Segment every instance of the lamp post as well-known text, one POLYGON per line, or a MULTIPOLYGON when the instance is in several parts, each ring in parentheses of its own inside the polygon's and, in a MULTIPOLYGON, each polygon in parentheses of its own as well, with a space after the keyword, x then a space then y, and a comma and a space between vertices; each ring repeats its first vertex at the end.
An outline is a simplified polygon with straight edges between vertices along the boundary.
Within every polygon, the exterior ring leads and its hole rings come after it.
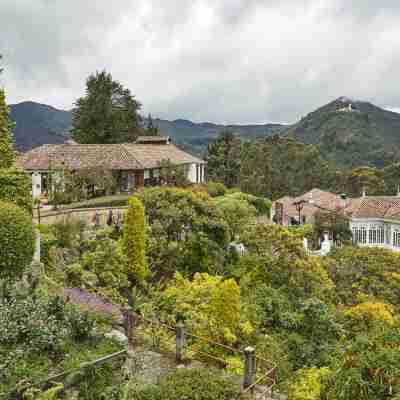
POLYGON ((294 203, 293 203, 295 206, 298 213, 299 219, 299 225, 301 225, 301 212, 306 202, 305 200, 301 200, 294 203))

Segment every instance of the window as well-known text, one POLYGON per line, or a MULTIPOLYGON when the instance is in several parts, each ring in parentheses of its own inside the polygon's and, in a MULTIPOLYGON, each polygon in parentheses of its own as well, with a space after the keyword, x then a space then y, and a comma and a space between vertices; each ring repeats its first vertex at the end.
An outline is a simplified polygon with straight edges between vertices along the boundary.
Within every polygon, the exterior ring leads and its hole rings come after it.
POLYGON ((399 248, 400 248, 400 233, 399 229, 394 229, 393 232, 393 246, 399 248))
POLYGON ((377 234, 378 239, 377 242, 379 244, 384 244, 385 242, 385 237, 384 226, 382 225, 378 227, 377 234))
POLYGON ((353 235, 353 239, 354 243, 365 244, 367 243, 367 230, 366 226, 356 226, 352 228, 353 235))

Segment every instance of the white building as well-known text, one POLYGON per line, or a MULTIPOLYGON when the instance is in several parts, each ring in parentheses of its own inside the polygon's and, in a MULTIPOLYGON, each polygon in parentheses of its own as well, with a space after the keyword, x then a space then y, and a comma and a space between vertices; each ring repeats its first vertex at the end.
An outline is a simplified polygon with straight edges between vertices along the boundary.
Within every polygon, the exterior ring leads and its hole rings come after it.
POLYGON ((353 234, 353 241, 360 246, 379 247, 386 248, 400 252, 400 196, 366 196, 361 198, 353 200, 351 207, 345 210, 350 219, 350 228, 353 234))

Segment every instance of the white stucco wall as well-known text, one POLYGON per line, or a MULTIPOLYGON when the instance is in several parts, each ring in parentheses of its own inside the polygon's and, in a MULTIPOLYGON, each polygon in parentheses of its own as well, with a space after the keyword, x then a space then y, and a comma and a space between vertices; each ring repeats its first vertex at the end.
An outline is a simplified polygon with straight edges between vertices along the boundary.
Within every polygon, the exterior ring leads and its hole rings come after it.
POLYGON ((40 197, 42 192, 41 187, 41 173, 37 172, 33 172, 35 173, 32 173, 32 197, 34 198, 38 198, 40 197))
POLYGON ((192 163, 190 164, 189 165, 187 179, 192 183, 197 183, 196 178, 196 163, 192 163))

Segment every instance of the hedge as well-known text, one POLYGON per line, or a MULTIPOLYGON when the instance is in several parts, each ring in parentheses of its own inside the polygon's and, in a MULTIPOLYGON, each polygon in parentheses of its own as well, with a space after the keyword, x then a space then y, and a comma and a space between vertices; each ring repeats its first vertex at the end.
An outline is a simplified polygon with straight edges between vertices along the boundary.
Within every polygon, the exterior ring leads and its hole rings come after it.
POLYGON ((114 207, 127 206, 129 201, 130 195, 120 194, 122 195, 105 196, 83 201, 70 204, 61 207, 61 209, 75 209, 87 208, 110 207, 114 207))
POLYGON ((8 169, 0 169, 0 201, 8 202, 12 202, 26 210, 31 213, 32 211, 31 179, 30 175, 21 170, 14 168, 8 169))
POLYGON ((24 270, 32 261, 35 249, 35 232, 32 221, 32 218, 26 211, 12 203, 0 202, 0 278, 5 279, 15 279, 21 276, 24 270))

